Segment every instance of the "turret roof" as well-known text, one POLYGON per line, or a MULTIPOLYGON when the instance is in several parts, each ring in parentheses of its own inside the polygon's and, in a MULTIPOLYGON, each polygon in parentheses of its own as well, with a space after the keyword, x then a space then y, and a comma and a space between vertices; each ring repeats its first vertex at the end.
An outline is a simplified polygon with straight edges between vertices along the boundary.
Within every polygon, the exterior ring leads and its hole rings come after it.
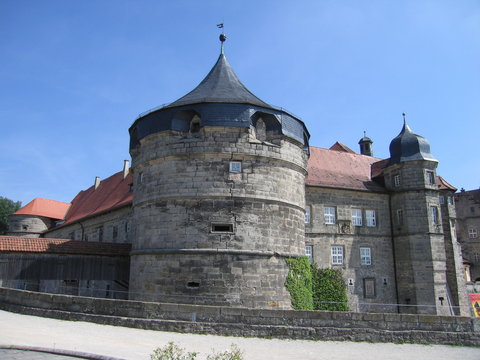
POLYGON ((393 139, 390 144, 390 160, 389 165, 407 161, 422 160, 437 161, 430 152, 430 145, 427 139, 412 132, 412 131, 405 121, 402 129, 398 136, 393 139))
POLYGON ((257 97, 244 86, 237 76, 227 60, 224 54, 220 54, 218 60, 208 74, 199 85, 186 95, 171 103, 166 107, 171 107, 201 103, 245 103, 268 108, 272 108, 270 105, 264 102, 257 97))

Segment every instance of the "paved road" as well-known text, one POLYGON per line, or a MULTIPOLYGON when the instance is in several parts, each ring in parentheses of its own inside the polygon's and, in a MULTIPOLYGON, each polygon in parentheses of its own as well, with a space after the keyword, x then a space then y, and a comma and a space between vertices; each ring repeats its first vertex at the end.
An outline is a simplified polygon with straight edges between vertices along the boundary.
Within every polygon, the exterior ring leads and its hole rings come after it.
POLYGON ((72 360, 76 359, 69 356, 65 356, 39 352, 29 351, 8 349, 0 349, 0 359, 5 360, 72 360))
MULTIPOLYGON (((200 352, 197 359, 202 360, 213 350, 221 351, 229 348, 233 342, 243 350, 245 360, 262 360, 266 359, 285 360, 295 359, 308 360, 351 360, 368 359, 397 360, 411 359, 434 360, 480 360, 480 348, 459 347, 455 346, 396 344, 380 344, 348 342, 262 339, 174 333, 118 327, 82 322, 74 322, 30 316, 0 311, 0 345, 19 345, 70 350, 130 360, 148 360, 155 347, 164 346, 171 340, 188 351, 200 352)), ((0 359, 36 359, 34 358, 0 357, 0 359)), ((39 359, 60 360, 48 357, 39 359)))

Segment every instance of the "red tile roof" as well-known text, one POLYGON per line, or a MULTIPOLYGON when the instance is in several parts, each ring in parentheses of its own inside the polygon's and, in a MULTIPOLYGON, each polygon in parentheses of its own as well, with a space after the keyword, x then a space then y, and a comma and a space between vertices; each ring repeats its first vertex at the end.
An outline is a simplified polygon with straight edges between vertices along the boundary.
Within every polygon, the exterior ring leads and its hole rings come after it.
POLYGON ((345 152, 356 154, 358 154, 357 153, 345 145, 337 141, 337 142, 330 147, 330 150, 345 152))
POLYGON ((54 253, 58 254, 87 255, 120 256, 128 256, 131 250, 131 244, 108 243, 98 242, 91 242, 77 241, 66 239, 40 238, 9 236, 0 236, 0 252, 17 252, 40 253, 54 253))
POLYGON ((313 186, 348 189, 366 191, 384 192, 385 188, 371 179, 371 169, 373 164, 381 160, 373 157, 342 151, 333 151, 329 149, 310 147, 310 157, 308 163, 308 175, 306 181, 306 186, 313 186))
POLYGON ((15 212, 14 215, 31 215, 40 216, 53 219, 63 219, 71 203, 67 203, 54 200, 40 198, 36 198, 30 202, 26 205, 15 212))
POLYGON ((436 183, 439 187, 439 190, 450 190, 457 191, 457 188, 456 188, 450 184, 444 179, 440 176, 437 176, 436 179, 436 183))
POLYGON ((106 179, 102 180, 97 188, 92 186, 86 190, 80 191, 73 200, 70 208, 66 215, 64 225, 72 223, 82 219, 124 206, 132 204, 133 196, 130 188, 133 180, 130 173, 124 179, 123 170, 106 179))

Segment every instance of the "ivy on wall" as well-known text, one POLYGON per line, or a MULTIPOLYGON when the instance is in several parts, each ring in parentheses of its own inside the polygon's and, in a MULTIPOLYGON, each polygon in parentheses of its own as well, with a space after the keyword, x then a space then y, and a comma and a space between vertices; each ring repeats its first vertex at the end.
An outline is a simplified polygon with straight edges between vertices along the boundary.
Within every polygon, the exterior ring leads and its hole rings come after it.
POLYGON ((342 272, 340 269, 331 269, 329 268, 319 269, 314 265, 312 265, 313 301, 315 310, 344 311, 349 311, 347 292, 347 287, 343 279, 342 272))
POLYGON ((300 257, 298 258, 290 258, 286 259, 289 269, 285 285, 291 296, 292 306, 294 309, 301 310, 313 310, 312 274, 309 259, 306 257, 300 257))
POLYGON ((322 269, 318 269, 316 265, 310 263, 308 257, 300 257, 298 258, 290 258, 286 259, 289 269, 285 285, 291 296, 293 308, 299 310, 318 310, 341 311, 349 311, 347 293, 347 288, 340 269, 332 269, 326 268, 322 269))

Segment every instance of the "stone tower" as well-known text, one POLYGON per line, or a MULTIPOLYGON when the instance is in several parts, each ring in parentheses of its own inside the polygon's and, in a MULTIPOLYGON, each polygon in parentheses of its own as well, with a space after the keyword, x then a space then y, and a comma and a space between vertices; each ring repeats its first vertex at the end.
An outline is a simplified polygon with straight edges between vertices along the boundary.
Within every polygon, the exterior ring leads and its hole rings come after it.
POLYGON ((436 173, 437 161, 430 152, 430 145, 426 139, 413 133, 405 122, 399 135, 390 143, 390 160, 384 171, 385 177, 385 185, 391 193, 392 228, 395 256, 395 265, 397 281, 398 303, 405 305, 417 305, 410 307, 401 305, 399 310, 403 312, 448 315, 452 314, 454 304, 450 295, 447 280, 445 239, 443 229, 438 186, 436 182, 436 173))
POLYGON ((274 108, 253 95, 240 81, 224 56, 222 42, 222 52, 210 72, 196 88, 173 103, 139 117, 130 128, 134 199, 133 204, 133 225, 134 236, 131 262, 130 299, 268 308, 290 306, 290 297, 284 286, 288 270, 284 258, 304 255, 304 188, 309 134, 302 121, 281 109, 274 108))

